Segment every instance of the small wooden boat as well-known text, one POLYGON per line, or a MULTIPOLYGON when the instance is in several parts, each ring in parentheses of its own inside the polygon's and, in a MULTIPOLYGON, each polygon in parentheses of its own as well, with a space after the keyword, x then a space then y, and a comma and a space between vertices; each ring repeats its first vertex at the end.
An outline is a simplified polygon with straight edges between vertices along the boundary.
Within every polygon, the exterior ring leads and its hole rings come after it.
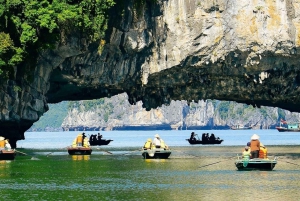
POLYGON ((277 159, 276 157, 272 160, 268 159, 264 159, 258 158, 247 160, 243 159, 239 159, 235 161, 235 164, 238 170, 265 170, 269 171, 273 170, 273 169, 277 163, 277 159))
POLYGON ((90 140, 89 142, 91 146, 96 146, 107 145, 112 141, 114 140, 109 140, 101 139, 99 140, 90 140))
POLYGON ((199 140, 201 139, 196 140, 186 139, 189 143, 193 145, 196 144, 220 144, 225 140, 219 139, 205 141, 199 140))
POLYGON ((157 148, 155 149, 147 149, 142 151, 142 155, 144 158, 145 159, 166 159, 171 155, 171 151, 168 149, 163 149, 157 148))
POLYGON ((91 155, 92 151, 93 150, 89 147, 68 147, 68 153, 71 155, 91 155))
POLYGON ((1 150, 0 153, 0 160, 14 160, 16 154, 15 150, 9 150, 11 151, 5 150, 1 150))

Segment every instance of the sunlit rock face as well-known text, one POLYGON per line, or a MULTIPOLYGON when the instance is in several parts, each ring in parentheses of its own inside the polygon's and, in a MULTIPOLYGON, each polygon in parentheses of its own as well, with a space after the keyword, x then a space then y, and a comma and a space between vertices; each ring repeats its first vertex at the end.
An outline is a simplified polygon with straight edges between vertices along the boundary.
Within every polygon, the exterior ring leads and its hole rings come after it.
POLYGON ((19 70, 15 68, 15 78, 1 85, 0 97, 1 101, 1 135, 8 136, 15 139, 22 139, 25 131, 48 109, 47 103, 55 103, 64 100, 82 100, 106 97, 125 92, 128 94, 130 103, 135 103, 142 99, 144 109, 149 110, 165 104, 169 104, 171 100, 180 100, 195 101, 206 99, 231 100, 258 106, 262 105, 279 107, 293 111, 300 111, 299 91, 298 87, 300 82, 299 72, 300 16, 300 2, 295 0, 241 0, 237 1, 211 0, 168 0, 153 2, 148 0, 143 6, 133 6, 133 0, 119 2, 110 12, 109 29, 104 43, 91 43, 75 33, 58 44, 56 49, 52 51, 41 52, 34 73, 33 79, 29 81, 19 70))

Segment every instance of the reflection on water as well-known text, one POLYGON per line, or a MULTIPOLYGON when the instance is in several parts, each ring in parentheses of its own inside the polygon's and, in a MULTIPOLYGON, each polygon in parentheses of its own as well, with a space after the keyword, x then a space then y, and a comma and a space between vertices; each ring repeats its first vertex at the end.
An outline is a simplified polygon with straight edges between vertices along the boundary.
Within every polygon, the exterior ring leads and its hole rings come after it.
POLYGON ((8 177, 10 172, 9 170, 11 166, 11 162, 13 161, 7 160, 0 160, 0 178, 8 177))
POLYGON ((71 155, 73 161, 74 159, 74 161, 79 160, 79 161, 82 160, 90 160, 90 155, 71 155))
POLYGON ((19 156, 11 163, 0 162, 0 190, 3 200, 128 200, 228 200, 285 200, 290 201, 299 200, 300 176, 300 158, 295 155, 300 156, 300 149, 293 147, 269 147, 270 154, 279 156, 278 163, 273 171, 237 171, 233 156, 242 151, 240 147, 220 147, 210 147, 178 147, 172 151, 170 159, 145 159, 139 154, 126 150, 124 155, 122 151, 109 154, 75 155, 71 156, 58 150, 59 154, 44 154, 50 152, 35 150, 35 156, 41 160, 30 160, 30 156, 19 156), (293 152, 292 159, 289 155, 293 152))
POLYGON ((148 163, 153 162, 151 163, 156 162, 163 162, 161 163, 166 162, 167 159, 144 159, 144 161, 148 163))

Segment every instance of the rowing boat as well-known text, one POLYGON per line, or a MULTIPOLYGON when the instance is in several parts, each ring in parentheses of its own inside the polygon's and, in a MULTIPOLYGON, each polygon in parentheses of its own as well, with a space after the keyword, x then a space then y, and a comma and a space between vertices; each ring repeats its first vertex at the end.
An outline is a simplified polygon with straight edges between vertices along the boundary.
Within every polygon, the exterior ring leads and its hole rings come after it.
POLYGON ((277 159, 276 156, 273 160, 267 159, 256 158, 252 159, 240 159, 238 158, 235 162, 235 164, 238 170, 266 170, 270 171, 273 170, 273 169, 277 163, 277 159))
POLYGON ((169 149, 157 148, 155 149, 150 149, 144 150, 142 151, 142 155, 144 158, 145 159, 166 159, 171 155, 171 151, 169 149))
POLYGON ((68 151, 69 155, 91 155, 92 151, 93 150, 89 147, 68 147, 68 151))

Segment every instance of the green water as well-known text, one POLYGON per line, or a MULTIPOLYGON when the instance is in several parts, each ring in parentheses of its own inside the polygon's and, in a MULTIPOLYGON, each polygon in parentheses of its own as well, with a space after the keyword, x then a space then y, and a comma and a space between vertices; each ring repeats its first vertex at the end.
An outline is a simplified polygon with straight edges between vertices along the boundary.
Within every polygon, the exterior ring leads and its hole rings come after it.
MULTIPOLYGON (((19 154, 13 162, 0 161, 0 191, 2 200, 118 200, 252 200, 299 200, 300 174, 300 166, 294 165, 279 161, 274 171, 256 171, 244 172, 236 170, 231 154, 226 153, 224 147, 217 151, 224 154, 215 154, 210 150, 200 150, 196 152, 190 148, 178 148, 172 154, 170 159, 160 160, 144 160, 140 154, 135 152, 128 154, 95 152, 90 156, 71 156, 61 151, 54 152, 47 156, 47 152, 35 152, 33 157, 29 155, 23 156, 19 154)), ((300 159, 297 157, 292 159, 284 158, 296 164, 300 164, 300 159)))

